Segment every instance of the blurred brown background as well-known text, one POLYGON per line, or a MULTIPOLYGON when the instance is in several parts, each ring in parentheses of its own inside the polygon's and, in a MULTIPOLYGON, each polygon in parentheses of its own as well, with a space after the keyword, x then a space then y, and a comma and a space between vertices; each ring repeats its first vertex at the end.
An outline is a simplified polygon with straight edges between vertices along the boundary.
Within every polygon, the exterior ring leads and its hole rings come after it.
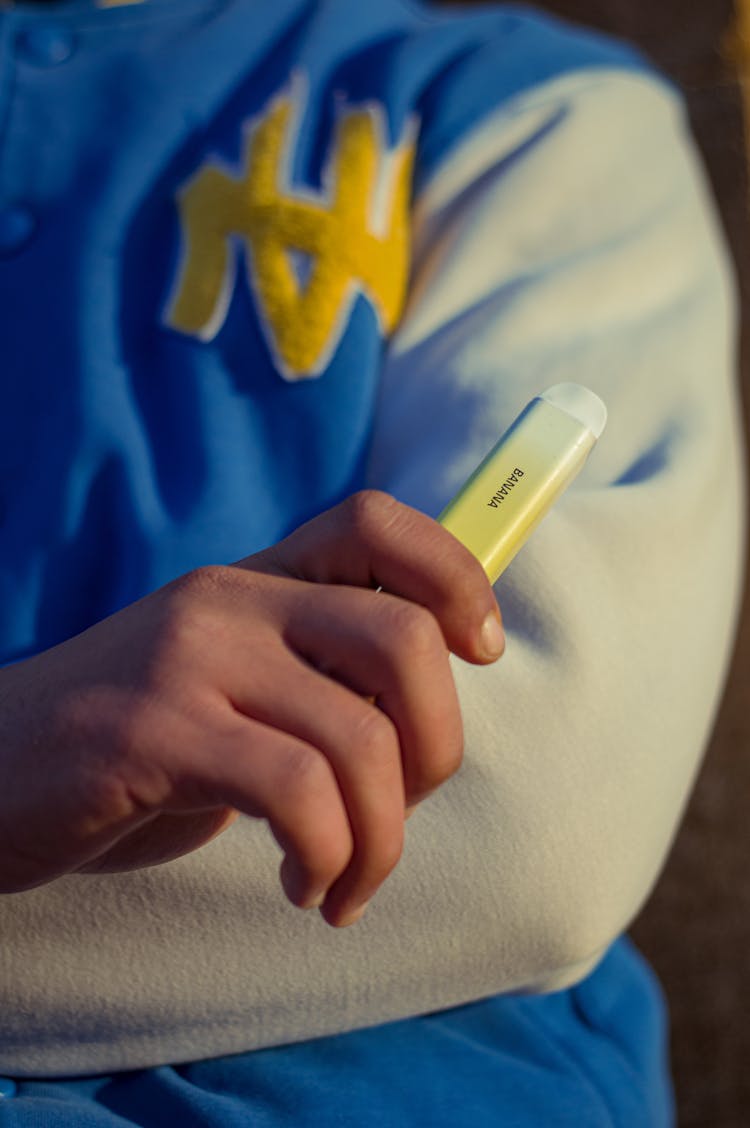
MULTIPOLYGON (((732 672, 708 754, 670 860, 652 898, 631 933, 658 971, 668 995, 672 1016, 672 1056, 681 1128, 750 1128, 750 693, 750 603, 747 590, 732 672)), ((750 0, 698 0, 548 0, 541 6, 581 22, 611 31, 635 41, 682 86, 687 98, 694 131, 704 155, 737 265, 745 322, 750 308, 750 204, 743 119, 743 79, 750 96, 750 0)), ((742 344, 741 373, 747 428, 750 393, 750 338, 745 331, 742 344)))
MULTIPOLYGON (((750 693, 750 601, 746 595, 733 666, 712 741, 684 822, 665 871, 649 903, 632 929, 632 936, 656 968, 668 994, 672 1018, 672 1053, 680 1128, 750 1128, 750 693)), ((750 0, 539 0, 536 6, 634 41, 684 89, 694 130, 704 156, 737 266, 746 327, 750 310, 750 201, 743 115, 743 88, 750 113, 750 0)), ((747 426, 750 395, 750 335, 745 331, 742 344, 741 373, 747 426)))

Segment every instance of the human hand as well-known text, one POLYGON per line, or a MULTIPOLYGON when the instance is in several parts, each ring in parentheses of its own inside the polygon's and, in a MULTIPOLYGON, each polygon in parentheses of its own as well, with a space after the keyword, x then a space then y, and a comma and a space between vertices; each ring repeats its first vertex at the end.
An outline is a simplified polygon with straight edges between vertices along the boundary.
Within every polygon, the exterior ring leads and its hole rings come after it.
POLYGON ((239 813, 266 818, 285 854, 280 875, 289 900, 303 908, 321 904, 325 920, 336 926, 352 923, 398 861, 402 849, 405 812, 457 771, 462 755, 461 719, 447 651, 476 664, 494 661, 502 650, 499 610, 481 566, 459 542, 432 520, 377 491, 363 491, 303 526, 279 544, 229 566, 199 567, 49 651, 0 671, 0 767, 4 781, 0 805, 0 892, 25 890, 72 872, 110 872, 157 864, 196 849, 229 825, 239 813))

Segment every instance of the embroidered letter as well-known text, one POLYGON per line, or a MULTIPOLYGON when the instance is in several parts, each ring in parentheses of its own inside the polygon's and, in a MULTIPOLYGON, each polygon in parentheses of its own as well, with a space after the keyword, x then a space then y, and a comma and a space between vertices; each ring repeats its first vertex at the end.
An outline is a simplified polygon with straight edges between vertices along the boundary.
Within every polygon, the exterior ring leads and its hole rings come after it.
POLYGON ((289 381, 314 376, 324 370, 345 328, 354 298, 361 291, 372 304, 384 333, 392 332, 401 311, 407 283, 409 246, 408 210, 414 149, 414 126, 410 124, 398 146, 385 149, 383 111, 375 104, 344 111, 339 118, 325 172, 323 192, 289 191, 287 176, 301 101, 298 81, 289 96, 277 97, 246 134, 243 167, 236 176, 216 162, 206 162, 183 188, 178 197, 183 243, 182 262, 164 320, 171 328, 209 341, 223 325, 234 287, 236 264, 232 236, 243 239, 252 284, 265 334, 280 373, 289 381), (304 281, 295 270, 295 255, 310 265, 304 281))

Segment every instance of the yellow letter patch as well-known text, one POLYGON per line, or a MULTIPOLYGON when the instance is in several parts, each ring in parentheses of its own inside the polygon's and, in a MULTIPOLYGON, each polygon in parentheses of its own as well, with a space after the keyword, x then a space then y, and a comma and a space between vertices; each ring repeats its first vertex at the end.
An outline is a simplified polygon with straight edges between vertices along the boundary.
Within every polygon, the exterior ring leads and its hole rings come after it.
POLYGON ((304 101, 298 79, 289 94, 275 98, 246 132, 243 166, 236 176, 217 162, 206 161, 178 194, 183 243, 182 262, 164 320, 171 328, 210 341, 222 327, 234 287, 237 260, 231 237, 243 239, 250 276, 266 338, 280 374, 289 381, 315 376, 323 372, 339 341, 357 293, 362 292, 372 304, 384 334, 394 330, 405 296, 409 262, 409 208, 415 127, 410 124, 397 147, 387 151, 382 108, 372 103, 340 113, 325 171, 323 192, 290 191, 287 173, 304 101), (293 255, 301 253, 309 263, 309 274, 303 286, 295 272, 293 255))

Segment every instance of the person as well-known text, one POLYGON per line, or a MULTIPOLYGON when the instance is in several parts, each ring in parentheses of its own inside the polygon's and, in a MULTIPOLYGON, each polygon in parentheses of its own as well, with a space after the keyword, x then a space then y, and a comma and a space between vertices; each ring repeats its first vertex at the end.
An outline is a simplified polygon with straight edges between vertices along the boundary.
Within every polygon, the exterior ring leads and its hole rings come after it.
POLYGON ((664 1008, 654 976, 623 935, 662 867, 713 719, 727 664, 739 594, 743 530, 732 273, 677 92, 629 47, 515 6, 443 11, 397 0, 368 5, 306 0, 62 0, 3 6, 3 174, 0 225, 4 411, 0 419, 0 721, 2 760, 0 1123, 7 1126, 151 1124, 423 1124, 666 1125, 673 1121, 664 1008), (606 400, 611 422, 585 470, 497 584, 507 648, 495 598, 477 563, 432 519, 528 399, 549 385, 575 378, 606 400))

